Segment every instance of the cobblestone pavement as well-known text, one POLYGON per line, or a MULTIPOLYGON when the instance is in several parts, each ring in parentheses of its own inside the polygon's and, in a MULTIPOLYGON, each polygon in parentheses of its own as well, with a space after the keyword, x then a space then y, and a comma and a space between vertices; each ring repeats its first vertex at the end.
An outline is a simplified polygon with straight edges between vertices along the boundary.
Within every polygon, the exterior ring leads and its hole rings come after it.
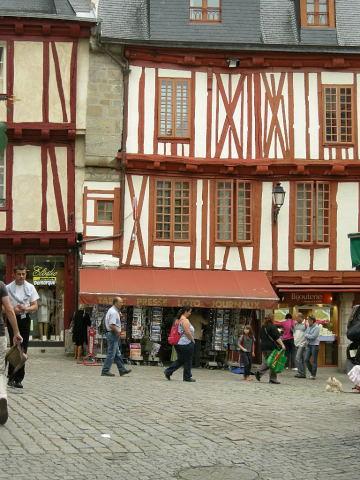
MULTIPOLYGON (((60 479, 81 480, 89 479, 160 480, 190 479, 197 480, 285 479, 346 480, 358 478, 360 399, 359 394, 333 394, 324 392, 325 380, 333 371, 322 368, 316 381, 295 379, 289 370, 281 376, 281 385, 271 385, 263 378, 261 382, 242 382, 241 376, 218 370, 193 370, 197 383, 183 383, 178 371, 170 382, 164 378, 161 367, 135 366, 131 374, 123 377, 100 377, 100 367, 78 365, 71 359, 60 354, 36 354, 30 358, 23 392, 9 391, 9 421, 0 429, 1 479, 54 480, 60 479)), ((344 375, 336 374, 348 392, 351 386, 344 375)))

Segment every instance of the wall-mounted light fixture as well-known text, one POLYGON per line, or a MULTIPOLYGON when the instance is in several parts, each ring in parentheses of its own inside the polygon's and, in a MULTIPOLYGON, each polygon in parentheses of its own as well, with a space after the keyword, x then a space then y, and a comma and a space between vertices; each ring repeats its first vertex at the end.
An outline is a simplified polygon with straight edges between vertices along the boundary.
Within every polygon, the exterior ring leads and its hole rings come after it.
POLYGON ((236 58, 229 58, 226 60, 229 68, 235 68, 239 67, 240 63, 240 60, 236 58))
POLYGON ((285 195, 286 193, 281 184, 282 183, 277 183, 275 187, 274 186, 272 194, 273 204, 273 220, 275 224, 277 221, 278 215, 280 210, 284 203, 285 195))

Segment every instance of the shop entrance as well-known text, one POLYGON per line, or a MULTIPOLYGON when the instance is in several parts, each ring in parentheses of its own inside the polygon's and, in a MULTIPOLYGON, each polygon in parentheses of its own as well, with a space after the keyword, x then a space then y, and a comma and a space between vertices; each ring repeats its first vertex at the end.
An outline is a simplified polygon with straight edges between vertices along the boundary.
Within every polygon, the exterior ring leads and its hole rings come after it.
POLYGON ((27 277, 29 282, 33 283, 39 295, 38 306, 38 310, 32 315, 31 330, 30 334, 32 338, 42 341, 62 341, 64 332, 64 283, 65 257, 60 255, 51 255, 47 256, 37 255, 26 255, 26 265, 28 272, 27 277))

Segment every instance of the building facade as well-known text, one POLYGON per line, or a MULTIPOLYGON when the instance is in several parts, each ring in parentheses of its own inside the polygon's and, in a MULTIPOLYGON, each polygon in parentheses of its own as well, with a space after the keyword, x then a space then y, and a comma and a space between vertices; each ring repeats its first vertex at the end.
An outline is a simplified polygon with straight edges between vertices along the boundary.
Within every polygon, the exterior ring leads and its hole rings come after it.
POLYGON ((19 2, 1 1, 0 6, 1 87, 0 120, 7 125, 8 144, 1 161, 0 174, 1 190, 0 223, 0 260, 2 279, 11 281, 13 267, 20 262, 28 267, 28 277, 36 286, 40 294, 41 306, 32 321, 32 340, 63 340, 64 328, 68 327, 77 300, 76 295, 77 271, 75 177, 77 167, 83 165, 89 49, 90 32, 95 20, 86 1, 67 1, 19 2), (40 332, 39 323, 47 324, 46 333, 40 332))
POLYGON ((102 185, 91 184, 91 190, 85 190, 84 220, 92 229, 95 222, 105 235, 111 236, 115 230, 106 225, 106 219, 116 222, 120 211, 120 236, 98 252, 108 257, 111 266, 132 269, 173 269, 175 282, 177 269, 210 271, 223 270, 266 273, 279 297, 276 313, 279 317, 288 312, 314 313, 328 324, 323 331, 322 364, 343 364, 346 345, 346 321, 353 303, 357 301, 360 274, 352 268, 347 234, 359 231, 359 95, 360 38, 357 32, 360 21, 360 8, 355 1, 256 0, 237 2, 229 0, 215 1, 164 1, 132 2, 131 8, 121 3, 116 8, 100 2, 101 42, 122 45, 130 69, 125 92, 123 144, 117 158, 124 170, 121 184, 109 184, 105 193, 102 185), (285 192, 285 200, 276 219, 274 215, 273 190, 280 183, 285 192), (111 196, 122 199, 118 208, 111 196))

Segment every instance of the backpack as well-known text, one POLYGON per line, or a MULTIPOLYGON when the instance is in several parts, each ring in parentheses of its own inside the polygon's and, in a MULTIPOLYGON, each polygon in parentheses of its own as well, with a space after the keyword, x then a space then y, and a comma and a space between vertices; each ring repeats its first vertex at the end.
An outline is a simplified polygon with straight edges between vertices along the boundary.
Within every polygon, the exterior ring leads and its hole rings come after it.
POLYGON ((179 320, 175 320, 171 328, 168 338, 168 343, 173 346, 178 344, 179 341, 181 337, 181 335, 178 328, 179 326, 179 320))
POLYGON ((360 305, 355 305, 352 310, 348 323, 347 328, 347 337, 350 341, 359 343, 360 341, 360 305))

